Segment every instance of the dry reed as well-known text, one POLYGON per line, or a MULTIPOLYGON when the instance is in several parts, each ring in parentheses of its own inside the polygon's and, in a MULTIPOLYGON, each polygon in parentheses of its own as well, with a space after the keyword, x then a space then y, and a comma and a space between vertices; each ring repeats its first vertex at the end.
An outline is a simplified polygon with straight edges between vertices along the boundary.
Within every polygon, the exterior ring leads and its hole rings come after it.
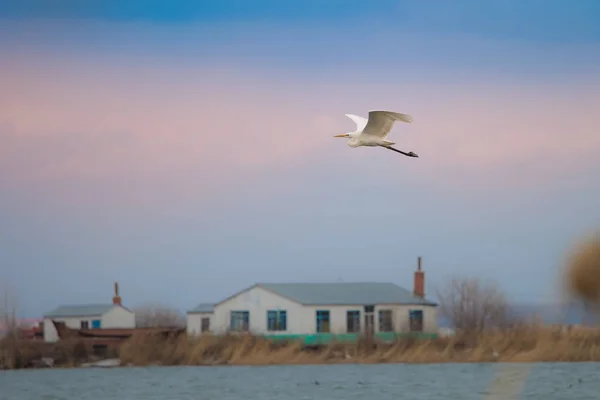
MULTIPOLYGON (((455 336, 428 340, 400 339, 391 343, 382 343, 362 339, 352 343, 333 342, 324 346, 309 348, 303 346, 298 342, 279 342, 248 334, 217 336, 207 334, 189 339, 186 335, 168 337, 147 333, 136 334, 122 344, 118 352, 122 365, 253 365, 373 363, 436 363, 459 362, 567 362, 600 361, 600 329, 577 327, 548 327, 531 324, 506 330, 474 334, 459 334, 455 336)), ((35 367, 42 357, 53 358, 55 366, 74 366, 87 360, 89 355, 79 341, 62 341, 55 343, 47 343, 22 340, 1 340, 0 345, 0 368, 20 368, 35 367)))
POLYGON ((435 363, 458 362, 519 362, 600 361, 600 329, 546 327, 530 325, 502 331, 484 333, 477 335, 462 335, 428 340, 400 339, 392 343, 380 343, 364 340, 353 343, 333 343, 314 349, 307 349, 297 342, 279 343, 253 335, 234 335, 220 336, 204 335, 198 338, 188 338, 184 335, 168 339, 146 334, 136 335, 123 344, 119 353, 123 365, 250 365, 368 363, 435 363))
POLYGON ((15 369, 37 367, 43 364, 42 359, 45 358, 51 359, 55 366, 74 366, 89 359, 89 353, 81 341, 73 340, 64 340, 54 343, 46 343, 42 341, 36 341, 7 337, 0 340, 0 369, 15 369))

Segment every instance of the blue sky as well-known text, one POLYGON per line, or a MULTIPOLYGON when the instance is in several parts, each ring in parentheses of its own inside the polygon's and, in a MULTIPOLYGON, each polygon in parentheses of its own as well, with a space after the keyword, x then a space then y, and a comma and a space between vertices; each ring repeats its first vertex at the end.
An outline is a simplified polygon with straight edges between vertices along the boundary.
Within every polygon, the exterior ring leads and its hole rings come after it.
POLYGON ((516 39, 558 42, 594 42, 600 39, 600 28, 597 23, 600 5, 594 0, 580 0, 567 6, 563 0, 492 1, 460 0, 449 2, 439 0, 430 2, 381 0, 375 3, 358 0, 311 0, 295 1, 257 0, 251 2, 240 0, 204 1, 119 0, 93 1, 61 0, 50 3, 42 0, 5 1, 0 7, 0 17, 26 20, 35 18, 80 19, 129 22, 134 21, 148 21, 173 24, 196 23, 264 22, 271 23, 294 23, 306 26, 321 24, 343 28, 348 32, 370 30, 364 22, 377 22, 381 24, 394 24, 402 29, 434 33, 461 33, 499 39, 516 39))
POLYGON ((424 256, 429 294, 451 274, 476 275, 499 282, 515 302, 556 301, 556 277, 564 255, 576 237, 597 227, 599 125, 593 117, 599 103, 600 3, 593 1, 429 1, 115 1, 79 1, 7 1, 0 3, 0 66, 7 78, 0 93, 0 219, 12 228, 0 231, 0 278, 15 288, 23 314, 34 317, 62 303, 94 303, 110 300, 113 280, 119 280, 125 304, 162 302, 185 310, 200 302, 215 301, 257 281, 391 280, 409 288, 417 255, 424 256), (396 126, 391 134, 401 145, 422 155, 418 160, 397 158, 375 149, 352 149, 332 135, 353 129, 344 113, 364 114, 382 108, 413 114, 416 123, 396 126))

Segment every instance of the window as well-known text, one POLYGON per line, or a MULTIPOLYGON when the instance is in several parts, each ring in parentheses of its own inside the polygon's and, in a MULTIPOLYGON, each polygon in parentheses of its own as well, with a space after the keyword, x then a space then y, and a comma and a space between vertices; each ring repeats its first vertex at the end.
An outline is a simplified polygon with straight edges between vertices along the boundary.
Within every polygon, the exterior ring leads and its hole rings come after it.
POLYGON ((285 310, 267 310, 267 331, 287 331, 287 314, 285 310))
POLYGON ((379 331, 382 332, 393 332, 393 327, 392 310, 379 310, 379 331))
POLYGON ((92 321, 92 328, 95 329, 99 329, 101 326, 101 320, 97 319, 93 320, 92 321))
POLYGON ((364 306, 364 310, 366 313, 370 313, 374 312, 374 307, 375 309, 374 305, 366 305, 364 306))
POLYGON ((231 311, 230 329, 233 331, 249 331, 249 311, 231 311))
POLYGON ((355 333, 360 332, 360 311, 358 310, 351 310, 347 311, 347 332, 350 333, 355 333))
POLYGON ((317 332, 320 333, 329 333, 330 331, 330 312, 327 310, 317 310, 316 313, 317 332))
POLYGON ((413 332, 419 332, 423 331, 423 310, 410 310, 409 313, 409 321, 410 331, 413 332))
POLYGON ((205 332, 209 331, 210 327, 210 318, 208 317, 203 317, 201 320, 201 332, 205 332))
POLYGON ((89 327, 89 322, 87 321, 80 321, 80 328, 83 329, 88 329, 89 327))

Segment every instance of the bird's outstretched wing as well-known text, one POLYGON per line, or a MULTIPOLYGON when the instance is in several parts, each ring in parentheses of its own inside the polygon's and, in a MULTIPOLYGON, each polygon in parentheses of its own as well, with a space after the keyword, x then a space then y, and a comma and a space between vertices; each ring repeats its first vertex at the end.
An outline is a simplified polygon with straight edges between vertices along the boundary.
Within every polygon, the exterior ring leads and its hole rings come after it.
POLYGON ((344 115, 354 121, 357 126, 356 131, 363 131, 368 122, 368 120, 367 119, 356 115, 350 114, 346 114, 344 115))
POLYGON ((409 115, 388 111, 370 111, 368 121, 362 132, 382 138, 385 138, 392 128, 395 121, 401 121, 411 123, 413 118, 409 115))

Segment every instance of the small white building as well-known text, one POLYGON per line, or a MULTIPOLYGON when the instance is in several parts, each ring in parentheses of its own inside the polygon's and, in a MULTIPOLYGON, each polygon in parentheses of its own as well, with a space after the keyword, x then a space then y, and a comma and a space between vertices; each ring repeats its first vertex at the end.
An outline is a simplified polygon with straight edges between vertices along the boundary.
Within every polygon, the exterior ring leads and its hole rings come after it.
POLYGON ((210 332, 212 325, 212 319, 214 312, 214 304, 210 303, 201 303, 191 310, 187 311, 187 331, 188 335, 198 335, 206 332, 210 332))
POLYGON ((74 329, 98 329, 121 328, 135 328, 135 314, 121 304, 121 298, 118 293, 118 283, 115 282, 115 293, 112 303, 100 304, 66 305, 60 306, 52 311, 45 314, 43 319, 44 339, 47 342, 55 342, 59 340, 58 334, 52 321, 61 322, 65 323, 66 327, 74 329))
MULTIPOLYGON (((399 334, 413 333, 434 335, 438 333, 437 304, 426 299, 424 295, 424 273, 421 269, 419 260, 419 266, 414 278, 414 290, 410 291, 390 282, 322 283, 259 283, 241 291, 214 305, 210 319, 210 331, 217 334, 235 331, 278 337, 301 338, 309 343, 333 337, 353 339, 360 334, 376 336, 383 339, 391 339, 399 334)), ((193 327, 188 327, 188 332, 197 333, 198 321, 193 327)), ((188 314, 188 324, 192 314, 188 314)))

